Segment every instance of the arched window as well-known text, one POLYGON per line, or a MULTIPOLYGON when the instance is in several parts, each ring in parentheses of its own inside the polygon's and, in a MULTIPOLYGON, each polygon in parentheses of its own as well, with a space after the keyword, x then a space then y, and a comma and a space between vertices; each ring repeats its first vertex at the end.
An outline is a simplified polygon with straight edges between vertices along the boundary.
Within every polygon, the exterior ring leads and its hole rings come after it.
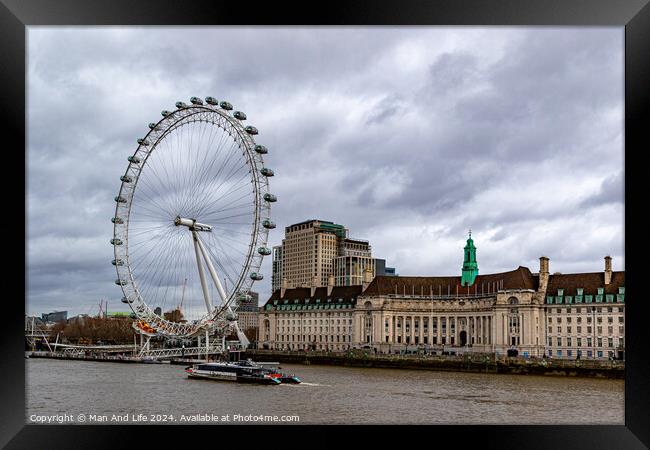
POLYGON ((515 297, 511 297, 508 299, 508 303, 511 305, 517 305, 518 303, 518 299, 515 297))

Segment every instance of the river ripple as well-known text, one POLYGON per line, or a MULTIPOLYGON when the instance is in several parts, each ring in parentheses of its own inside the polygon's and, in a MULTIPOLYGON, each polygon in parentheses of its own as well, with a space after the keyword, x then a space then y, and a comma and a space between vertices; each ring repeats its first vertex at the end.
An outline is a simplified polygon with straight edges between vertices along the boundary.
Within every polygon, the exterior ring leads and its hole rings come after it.
POLYGON ((27 389, 27 422, 31 415, 82 414, 112 415, 117 414, 133 414, 172 414, 177 424, 181 415, 211 414, 218 415, 299 415, 299 423, 320 424, 624 424, 624 381, 616 380, 538 376, 483 374, 282 364, 283 371, 294 373, 303 380, 303 384, 269 386, 187 379, 183 366, 162 364, 133 364, 37 359, 28 359, 26 363, 27 389))

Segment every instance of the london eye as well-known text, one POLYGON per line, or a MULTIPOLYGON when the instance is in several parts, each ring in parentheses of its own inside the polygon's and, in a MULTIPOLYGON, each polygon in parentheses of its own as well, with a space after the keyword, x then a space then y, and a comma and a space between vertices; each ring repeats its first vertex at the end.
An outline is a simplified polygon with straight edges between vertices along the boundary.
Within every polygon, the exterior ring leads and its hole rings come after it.
POLYGON ((253 284, 263 278, 260 269, 263 258, 272 252, 267 246, 268 231, 275 227, 270 215, 271 205, 277 198, 269 192, 269 178, 275 173, 264 165, 263 155, 267 154, 267 148, 254 142, 258 131, 254 126, 245 126, 246 114, 233 108, 229 102, 209 97, 203 99, 192 97, 189 104, 177 102, 173 111, 163 110, 160 121, 150 123, 147 132, 138 140, 135 152, 128 157, 128 167, 120 178, 121 186, 115 199, 114 234, 111 240, 114 250, 113 264, 117 271, 116 283, 123 291, 122 302, 129 305, 137 317, 136 324, 143 333, 175 337, 189 337, 204 331, 235 329, 241 341, 247 342, 237 323, 237 307, 249 294, 253 284))

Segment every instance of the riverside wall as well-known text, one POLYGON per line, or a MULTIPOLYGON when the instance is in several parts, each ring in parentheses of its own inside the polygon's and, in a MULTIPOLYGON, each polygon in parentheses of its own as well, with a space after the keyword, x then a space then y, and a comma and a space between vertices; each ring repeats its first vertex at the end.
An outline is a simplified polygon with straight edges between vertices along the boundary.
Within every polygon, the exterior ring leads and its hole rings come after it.
POLYGON ((248 350, 242 354, 242 358, 249 358, 261 362, 273 362, 299 364, 310 364, 355 367, 406 369, 484 373, 558 376, 585 377, 619 379, 624 379, 624 361, 539 359, 504 357, 498 358, 491 354, 475 354, 459 356, 403 355, 376 355, 369 352, 351 352, 345 353, 323 352, 288 352, 264 350, 248 350))

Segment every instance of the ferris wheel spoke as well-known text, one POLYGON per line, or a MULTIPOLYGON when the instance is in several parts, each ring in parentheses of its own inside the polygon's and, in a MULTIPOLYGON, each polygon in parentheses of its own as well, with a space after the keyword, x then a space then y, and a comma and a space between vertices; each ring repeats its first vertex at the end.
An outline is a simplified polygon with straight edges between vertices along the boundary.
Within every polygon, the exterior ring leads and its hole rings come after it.
MULTIPOLYGON (((231 189, 215 199, 211 203, 211 205, 215 205, 219 203, 218 202, 235 193, 242 190, 244 188, 250 189, 250 183, 241 183, 241 181, 244 177, 248 175, 247 173, 238 180, 238 184, 234 184, 231 189)), ((246 197, 251 196, 251 192, 246 192, 245 195, 246 197)), ((239 197, 242 198, 244 197, 239 197)))
MULTIPOLYGON (((226 185, 237 172, 238 169, 242 169, 243 166, 239 162, 244 163, 244 154, 241 154, 239 158, 235 161, 230 169, 214 190, 210 191, 213 195, 220 191, 222 186, 226 185)), ((206 208, 211 206, 213 202, 206 204, 206 208)), ((225 165, 222 167, 226 167, 225 165)))
MULTIPOLYGON (((221 213, 228 210, 228 208, 237 202, 242 200, 250 196, 250 194, 248 193, 244 193, 239 197, 229 201, 229 202, 222 205, 218 209, 214 208, 214 213, 221 213)), ((211 217, 213 215, 209 214, 205 216, 207 217, 211 217)), ((253 204, 252 200, 249 204, 253 204)))
MULTIPOLYGON (((255 207, 253 202, 249 202, 247 203, 243 203, 227 207, 228 208, 221 208, 212 212, 210 215, 204 215, 205 219, 214 221, 217 216, 226 213, 230 214, 237 211, 238 209, 247 208, 250 210, 251 207, 255 207)), ((249 213, 244 215, 253 215, 249 213)))
POLYGON ((209 197, 217 193, 221 187, 227 180, 227 174, 222 181, 219 177, 226 166, 225 164, 220 167, 218 171, 215 175, 208 183, 203 189, 204 194, 201 199, 204 204, 199 210, 199 214, 212 206, 212 202, 208 202, 209 197), (219 181, 219 184, 213 189, 213 184, 215 181, 219 181))
MULTIPOLYGON (((161 210, 167 215, 172 215, 175 213, 169 209, 169 205, 163 207, 160 203, 147 193, 141 190, 139 190, 137 195, 139 196, 143 196, 146 200, 148 200, 155 206, 161 210)), ((161 201, 164 200, 161 196, 161 201)), ((146 183, 142 183, 145 184, 146 186, 146 183)))
MULTIPOLYGON (((205 153, 204 158, 200 165, 199 174, 197 177, 197 189, 205 183, 214 166, 219 160, 218 156, 219 156, 223 147, 226 134, 222 132, 217 146, 216 144, 214 155, 209 164, 206 164, 206 160, 209 153, 209 149, 212 148, 212 140, 211 140, 205 153)), ((230 144, 230 150, 235 144, 234 142, 230 144)), ((210 192, 207 186, 205 190, 206 193, 210 192)), ((210 181, 213 181, 218 178, 216 176, 210 181)))

